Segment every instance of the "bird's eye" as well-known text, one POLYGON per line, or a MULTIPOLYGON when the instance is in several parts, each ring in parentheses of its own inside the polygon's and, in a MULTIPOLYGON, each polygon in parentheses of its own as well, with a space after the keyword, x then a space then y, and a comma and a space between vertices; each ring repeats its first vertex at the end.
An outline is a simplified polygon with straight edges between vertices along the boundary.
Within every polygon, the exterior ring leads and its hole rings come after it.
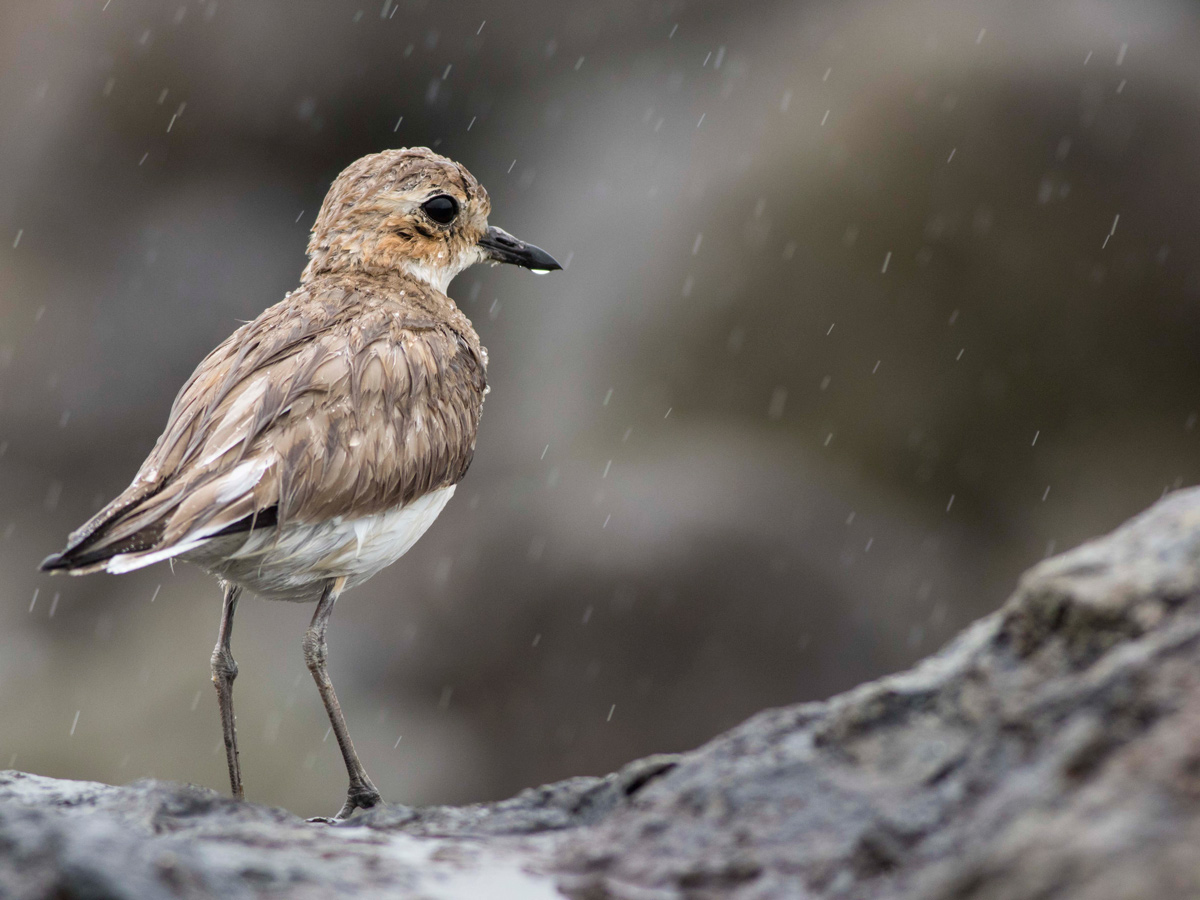
POLYGON ((442 225, 446 225, 453 221, 459 211, 458 202, 451 196, 443 194, 432 197, 423 204, 421 209, 435 222, 442 225))

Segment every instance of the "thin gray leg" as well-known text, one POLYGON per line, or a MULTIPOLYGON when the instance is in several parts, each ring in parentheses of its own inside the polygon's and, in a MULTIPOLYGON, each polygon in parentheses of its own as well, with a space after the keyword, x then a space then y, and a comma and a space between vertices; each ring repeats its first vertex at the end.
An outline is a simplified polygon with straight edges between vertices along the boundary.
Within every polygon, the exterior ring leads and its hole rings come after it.
POLYGON ((241 777, 236 737, 236 728, 232 697, 232 685, 238 674, 238 667, 231 651, 231 643, 233 620, 241 588, 227 583, 224 587, 224 599, 218 639, 211 658, 212 680, 216 688, 221 719, 232 795, 239 800, 244 799, 244 791, 241 777))
POLYGON ((338 596, 344 584, 344 579, 337 579, 326 584, 303 642, 306 663, 315 680, 344 760, 349 778, 348 799, 333 820, 342 820, 350 816, 356 808, 369 808, 381 803, 381 795, 367 774, 358 757, 350 737, 341 708, 328 675, 326 666, 327 654, 326 633, 328 622, 338 596))

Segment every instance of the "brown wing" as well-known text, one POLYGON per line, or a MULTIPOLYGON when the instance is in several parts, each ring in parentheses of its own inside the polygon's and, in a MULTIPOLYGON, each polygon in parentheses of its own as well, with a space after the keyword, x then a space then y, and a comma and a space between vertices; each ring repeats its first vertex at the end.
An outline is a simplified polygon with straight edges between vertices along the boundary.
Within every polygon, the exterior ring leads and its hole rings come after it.
POLYGON ((116 554, 136 553, 159 559, 174 555, 206 538, 258 522, 318 521, 338 516, 364 516, 399 506, 435 489, 457 483, 470 465, 486 385, 484 356, 467 324, 464 332, 414 304, 333 287, 306 287, 237 331, 202 362, 175 400, 167 427, 128 489, 71 536, 67 550, 43 564, 48 569, 92 570, 116 554))

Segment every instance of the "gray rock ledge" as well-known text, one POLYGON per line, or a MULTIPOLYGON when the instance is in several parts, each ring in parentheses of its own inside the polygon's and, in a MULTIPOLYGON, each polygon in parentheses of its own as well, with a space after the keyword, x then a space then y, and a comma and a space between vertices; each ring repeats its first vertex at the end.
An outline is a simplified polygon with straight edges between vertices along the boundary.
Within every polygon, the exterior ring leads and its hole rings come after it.
POLYGON ((117 787, 10 772, 0 774, 0 897, 109 898, 277 897, 568 898, 575 900, 673 900, 677 898, 878 898, 1123 900, 1200 896, 1200 488, 1171 495, 1112 534, 1042 563, 1024 576, 1013 598, 914 669, 863 686, 828 701, 766 711, 693 752, 643 759, 606 778, 579 778, 527 791, 504 802, 457 808, 375 809, 337 827, 310 825, 284 811, 240 803, 196 787, 148 781, 117 787))

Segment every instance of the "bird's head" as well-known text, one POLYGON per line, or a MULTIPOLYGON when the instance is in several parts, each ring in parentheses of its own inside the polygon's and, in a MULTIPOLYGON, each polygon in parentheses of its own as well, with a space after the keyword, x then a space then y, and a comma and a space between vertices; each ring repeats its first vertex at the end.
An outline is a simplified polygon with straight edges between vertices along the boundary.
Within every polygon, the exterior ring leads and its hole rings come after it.
POLYGON ((307 250, 310 260, 304 274, 305 280, 324 272, 361 272, 375 274, 401 270, 444 293, 455 275, 477 262, 510 263, 541 272, 562 268, 548 253, 488 224, 490 201, 486 191, 463 166, 424 147, 385 151, 363 157, 346 168, 332 184, 316 220, 307 250))

